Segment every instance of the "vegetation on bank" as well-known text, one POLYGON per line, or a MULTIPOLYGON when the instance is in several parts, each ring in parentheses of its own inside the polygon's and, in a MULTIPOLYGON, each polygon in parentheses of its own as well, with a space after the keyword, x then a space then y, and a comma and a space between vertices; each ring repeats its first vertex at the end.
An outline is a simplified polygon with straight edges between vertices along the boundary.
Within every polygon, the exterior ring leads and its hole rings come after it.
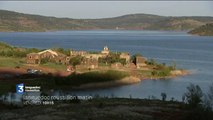
POLYGON ((188 32, 191 34, 199 35, 204 36, 213 36, 213 23, 209 23, 209 24, 204 25, 194 29, 188 32))
MULTIPOLYGON (((82 73, 76 74, 78 73, 74 73, 68 76, 64 77, 57 76, 50 74, 44 74, 38 75, 26 74, 18 76, 11 82, 11 80, 0 80, 0 89, 0 94, 3 93, 7 93, 5 92, 11 91, 11 88, 16 88, 14 87, 16 84, 23 83, 30 86, 36 85, 40 86, 44 89, 46 90, 55 89, 72 89, 72 87, 77 87, 81 85, 92 83, 97 83, 104 82, 121 80, 121 79, 129 76, 129 74, 127 72, 111 70, 107 70, 109 71, 94 71, 82 73), (9 82, 11 84, 6 84, 9 82)), ((14 91, 16 89, 12 89, 13 93, 14 91)))
POLYGON ((13 68, 22 66, 25 62, 25 59, 21 58, 13 57, 1 57, 0 55, 0 67, 9 67, 13 68))
MULTIPOLYGON (((42 51, 42 49, 32 48, 27 48, 15 47, 3 42, 0 42, 0 56, 11 57, 17 57, 21 58, 22 57, 26 57, 27 54, 32 53, 36 53, 42 51)), ((52 50, 62 53, 66 55, 69 55, 70 54, 70 50, 69 49, 59 48, 52 48, 52 50)))
POLYGON ((158 63, 153 59, 149 59, 151 60, 147 60, 146 63, 146 64, 154 67, 154 68, 151 72, 151 76, 156 77, 164 77, 169 76, 172 70, 176 70, 176 65, 174 62, 173 65, 167 66, 166 63, 158 63))
POLYGON ((129 76, 129 74, 125 72, 117 71, 113 70, 109 70, 107 71, 98 71, 88 72, 80 74, 78 74, 74 73, 68 76, 69 77, 63 77, 65 78, 57 77, 59 78, 55 77, 53 78, 55 82, 56 85, 69 86, 79 86, 84 84, 95 83, 105 82, 112 81, 120 80, 125 77, 129 76))
POLYGON ((41 50, 34 48, 25 48, 15 47, 2 42, 0 42, 0 56, 9 57, 19 57, 17 58, 27 57, 25 56, 29 53, 35 52, 39 52, 41 50))

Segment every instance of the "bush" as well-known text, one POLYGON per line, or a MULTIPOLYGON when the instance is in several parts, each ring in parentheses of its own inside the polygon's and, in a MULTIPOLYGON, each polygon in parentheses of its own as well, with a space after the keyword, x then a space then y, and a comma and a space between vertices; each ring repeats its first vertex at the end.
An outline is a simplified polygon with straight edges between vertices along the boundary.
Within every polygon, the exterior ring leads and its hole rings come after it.
POLYGON ((149 59, 151 60, 147 60, 145 63, 148 65, 156 65, 158 63, 153 59, 149 59))
POLYGON ((167 68, 162 69, 164 70, 153 70, 151 73, 152 76, 164 77, 170 75, 170 72, 171 70, 167 68))
POLYGON ((38 52, 39 50, 35 48, 19 48, 10 46, 4 43, 1 43, 0 41, 0 49, 1 47, 0 52, 0 56, 11 57, 27 57, 25 56, 29 53, 35 52, 38 52))

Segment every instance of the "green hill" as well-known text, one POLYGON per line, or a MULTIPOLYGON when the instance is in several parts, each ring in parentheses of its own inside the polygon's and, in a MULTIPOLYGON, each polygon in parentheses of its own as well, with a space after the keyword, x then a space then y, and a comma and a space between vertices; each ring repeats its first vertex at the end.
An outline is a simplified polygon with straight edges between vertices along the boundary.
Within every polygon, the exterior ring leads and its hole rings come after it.
POLYGON ((213 36, 213 23, 208 23, 210 24, 203 25, 190 31, 190 32, 188 33, 193 34, 204 36, 213 36))
POLYGON ((133 14, 116 17, 111 18, 95 19, 80 19, 62 18, 50 17, 37 15, 33 15, 20 13, 9 11, 4 10, 0 10, 0 31, 8 32, 9 31, 44 31, 67 30, 74 30, 97 29, 123 29, 142 30, 140 29, 149 30, 190 30, 206 24, 209 23, 213 22, 213 17, 170 17, 154 15, 146 14, 133 14))

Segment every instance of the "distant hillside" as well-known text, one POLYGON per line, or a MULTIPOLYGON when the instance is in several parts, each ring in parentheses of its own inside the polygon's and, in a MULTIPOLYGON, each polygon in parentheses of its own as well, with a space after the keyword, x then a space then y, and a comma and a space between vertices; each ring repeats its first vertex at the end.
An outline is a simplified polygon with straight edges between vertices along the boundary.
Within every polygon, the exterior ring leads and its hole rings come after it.
POLYGON ((188 33, 193 34, 204 36, 213 36, 213 23, 208 23, 210 24, 203 25, 190 31, 190 32, 188 33))
POLYGON ((213 22, 213 17, 168 17, 155 15, 145 14, 134 14, 111 18, 95 19, 79 19, 63 18, 49 17, 37 15, 33 15, 14 12, 2 10, 0 10, 0 31, 6 31, 4 32, 11 31, 44 31, 67 30, 72 30, 95 29, 122 29, 143 30, 141 29, 148 30, 190 30, 206 24, 209 23, 213 22))

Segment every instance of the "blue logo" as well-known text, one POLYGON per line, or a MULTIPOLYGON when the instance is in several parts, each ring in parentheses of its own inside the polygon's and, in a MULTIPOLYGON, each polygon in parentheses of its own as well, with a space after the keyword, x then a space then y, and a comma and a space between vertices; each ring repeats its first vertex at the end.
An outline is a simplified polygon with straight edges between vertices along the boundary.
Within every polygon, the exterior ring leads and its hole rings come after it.
POLYGON ((24 92, 24 84, 22 82, 21 84, 17 84, 16 87, 16 93, 19 94, 23 94, 24 92))

